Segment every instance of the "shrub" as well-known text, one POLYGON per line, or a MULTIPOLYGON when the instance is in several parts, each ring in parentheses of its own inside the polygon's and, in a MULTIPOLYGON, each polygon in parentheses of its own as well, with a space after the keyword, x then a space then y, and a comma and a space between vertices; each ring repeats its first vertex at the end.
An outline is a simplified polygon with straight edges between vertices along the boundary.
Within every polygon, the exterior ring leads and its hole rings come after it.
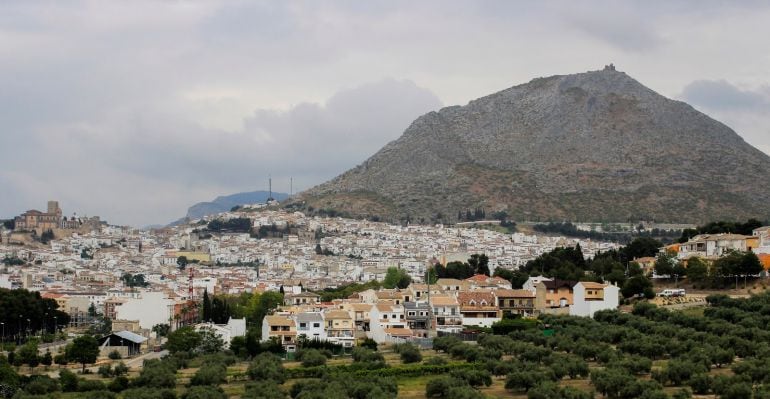
POLYGON ((72 372, 66 369, 64 369, 59 371, 59 382, 63 392, 73 392, 78 390, 79 381, 77 376, 72 372))
POLYGON ((112 392, 108 391, 91 391, 83 393, 78 398, 85 399, 116 399, 116 394, 112 392))
POLYGON ((174 391, 170 389, 163 389, 141 388, 136 388, 125 390, 122 394, 122 398, 125 399, 176 399, 176 395, 174 391))
POLYGON ((302 363, 302 367, 312 367, 325 365, 327 357, 318 350, 314 349, 306 349, 301 351, 299 359, 302 363))
POLYGON ((373 351, 377 351, 378 349, 378 343, 374 340, 370 338, 366 338, 361 342, 360 346, 369 349, 373 351))
POLYGON ((491 376, 489 372, 485 370, 471 369, 467 369, 465 370, 454 370, 450 372, 450 377, 455 379, 464 381, 464 382, 473 387, 488 386, 492 385, 492 380, 491 376))
POLYGON ((113 350, 108 354, 108 358, 113 360, 117 360, 122 359, 122 356, 119 351, 115 350, 113 350))
POLYGON ((448 352, 450 348, 458 344, 460 344, 463 342, 458 338, 454 336, 448 335, 446 336, 438 337, 433 340, 433 349, 440 352, 448 352))
POLYGON ((123 362, 121 362, 114 366, 113 373, 113 375, 116 376, 124 375, 128 373, 129 369, 123 362))
POLYGON ((138 377, 133 382, 133 386, 139 387, 158 388, 176 388, 176 369, 174 363, 169 361, 150 360, 144 362, 143 368, 138 377))
POLYGON ((112 376, 112 367, 109 365, 103 365, 99 367, 98 372, 99 375, 104 378, 107 378, 112 376))
POLYGON ((226 368, 224 364, 218 363, 210 363, 202 366, 191 379, 190 385, 194 386, 205 385, 218 385, 226 382, 226 368))
POLYGON ((97 391, 102 391, 106 390, 106 386, 102 381, 96 380, 81 380, 78 384, 78 392, 97 391))
POLYGON ((30 382, 25 386, 25 391, 31 394, 38 395, 44 395, 49 393, 54 392, 59 390, 59 385, 58 381, 47 376, 40 375, 31 377, 30 382))
POLYGON ((438 356, 434 356, 429 358, 424 362, 424 364, 429 365, 443 365, 447 364, 447 360, 443 358, 438 356))
POLYGON ((68 361, 65 354, 59 354, 53 357, 53 359, 55 364, 60 365, 67 365, 68 363, 68 361))
POLYGON ((271 380, 281 384, 286 381, 286 371, 281 363, 281 359, 269 353, 263 353, 255 357, 254 361, 248 366, 247 373, 252 380, 271 380))
POLYGON ((218 387, 208 386, 192 386, 182 395, 182 399, 227 399, 227 396, 222 389, 218 387))
POLYGON ((419 349, 415 345, 409 344, 405 344, 400 350, 399 354, 401 359, 403 363, 416 363, 422 361, 422 355, 419 349))
POLYGON ((462 383, 448 376, 443 376, 430 380, 426 385, 426 397, 431 398, 449 398, 448 394, 450 389, 462 383))
POLYGON ((129 381, 127 377, 123 376, 117 376, 109 383, 108 388, 111 392, 121 392, 129 388, 129 381))
POLYGON ((286 395, 274 381, 261 381, 259 382, 251 382, 246 385, 245 392, 241 397, 241 399, 284 399, 286 395))

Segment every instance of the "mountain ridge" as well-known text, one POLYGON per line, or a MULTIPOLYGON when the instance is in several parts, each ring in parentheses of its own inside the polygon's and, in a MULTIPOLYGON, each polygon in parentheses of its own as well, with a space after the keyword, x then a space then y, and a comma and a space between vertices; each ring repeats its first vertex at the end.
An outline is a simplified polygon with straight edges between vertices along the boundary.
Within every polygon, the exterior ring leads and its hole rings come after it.
POLYGON ((474 100, 463 106, 451 106, 419 116, 398 139, 389 143, 363 163, 328 181, 299 194, 297 201, 304 201, 306 209, 335 210, 352 216, 431 222, 452 222, 459 210, 478 207, 505 212, 518 219, 614 221, 641 219, 682 222, 698 222, 722 218, 766 217, 769 212, 761 203, 770 196, 770 157, 748 144, 731 129, 683 102, 666 98, 610 66, 603 70, 538 78, 474 100))
MULTIPOLYGON (((270 195, 269 191, 258 190, 251 192, 243 192, 216 197, 213 201, 201 202, 195 204, 188 208, 186 216, 169 224, 171 226, 182 224, 187 221, 202 218, 202 217, 229 211, 235 206, 259 203, 265 203, 270 195)), ((272 192, 272 196, 275 200, 280 201, 287 199, 289 195, 285 193, 272 192)))

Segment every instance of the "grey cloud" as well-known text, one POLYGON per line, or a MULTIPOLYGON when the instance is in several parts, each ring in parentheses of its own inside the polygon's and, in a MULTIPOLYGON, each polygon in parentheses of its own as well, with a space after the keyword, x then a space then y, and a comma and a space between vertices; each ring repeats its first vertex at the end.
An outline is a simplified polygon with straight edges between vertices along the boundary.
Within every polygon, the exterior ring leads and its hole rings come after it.
MULTIPOLYGON (((691 82, 695 70, 703 76, 725 76, 758 88, 769 81, 770 59, 760 52, 769 34, 767 2, 682 1, 678 2, 555 1, 551 2, 346 1, 314 2, 239 1, 167 2, 154 0, 45 2, 9 0, 0 2, 0 202, 0 214, 3 218, 58 197, 66 208, 101 215, 121 223, 155 223, 179 216, 188 204, 235 191, 262 188, 267 173, 287 191, 289 177, 294 176, 297 189, 317 184, 360 162, 400 134, 413 118, 440 105, 439 99, 456 105, 539 76, 586 71, 612 62, 649 87, 670 96, 681 92, 682 82, 691 82), (391 80, 379 81, 383 76, 408 77, 415 82, 391 80)), ((766 145, 770 123, 755 108, 721 105, 713 100, 708 112, 734 127, 756 146, 766 145)))
POLYGON ((683 89, 682 98, 691 103, 697 105, 714 110, 746 110, 763 108, 765 112, 770 105, 770 88, 766 86, 755 90, 743 90, 735 86, 724 80, 698 80, 690 83, 683 89))
POLYGON ((724 80, 696 80, 685 86, 679 97, 697 108, 701 109, 711 116, 731 127, 737 132, 749 143, 766 153, 770 155, 770 115, 768 111, 770 107, 770 86, 763 85, 754 89, 742 89, 724 80))
MULTIPOLYGON (((243 129, 236 131, 209 129, 159 113, 145 112, 126 119, 97 125, 75 124, 62 131, 42 131, 26 138, 40 152, 54 157, 33 160, 28 164, 17 164, 18 171, 0 175, 4 187, 14 188, 14 197, 24 200, 58 195, 73 208, 98 212, 120 223, 132 222, 146 224, 170 220, 182 214, 188 204, 237 191, 265 188, 268 173, 273 175, 276 189, 289 191, 289 177, 295 178, 295 190, 319 183, 359 163, 389 141, 398 137, 413 119, 421 114, 440 107, 441 103, 433 93, 406 80, 385 79, 381 81, 338 92, 322 104, 301 103, 286 111, 259 109, 245 119, 243 129), (45 179, 56 183, 45 184, 45 179)), ((19 200, 1 206, 20 207, 19 200)))

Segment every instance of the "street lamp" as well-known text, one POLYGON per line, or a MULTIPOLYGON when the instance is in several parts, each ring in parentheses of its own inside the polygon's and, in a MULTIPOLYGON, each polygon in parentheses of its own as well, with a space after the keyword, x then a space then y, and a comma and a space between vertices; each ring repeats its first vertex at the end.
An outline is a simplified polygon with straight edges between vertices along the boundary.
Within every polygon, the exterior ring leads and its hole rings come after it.
POLYGON ((4 322, 0 322, 0 325, 2 325, 2 342, 5 342, 5 324, 4 322))

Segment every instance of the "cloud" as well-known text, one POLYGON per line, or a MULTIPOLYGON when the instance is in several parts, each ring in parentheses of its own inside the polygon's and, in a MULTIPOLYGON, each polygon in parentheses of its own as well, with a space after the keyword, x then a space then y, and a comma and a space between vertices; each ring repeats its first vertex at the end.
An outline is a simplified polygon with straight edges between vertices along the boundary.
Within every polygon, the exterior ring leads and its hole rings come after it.
MULTIPOLYGON (((166 114, 154 112, 130 113, 119 119, 91 124, 81 123, 41 129, 25 137, 23 146, 31 146, 45 156, 22 163, 27 154, 18 155, 16 170, 0 173, 0 184, 8 190, 2 197, 21 199, 2 206, 20 207, 43 206, 26 200, 55 197, 69 210, 78 209, 100 214, 118 223, 148 224, 171 220, 183 214, 186 206, 195 202, 234 192, 266 188, 268 174, 273 176, 275 190, 289 191, 289 178, 294 177, 294 189, 307 188, 360 163, 386 143, 398 137, 413 119, 422 114, 440 107, 441 103, 433 93, 407 80, 385 79, 377 82, 339 91, 322 104, 308 102, 299 104, 287 110, 259 109, 243 119, 242 128, 234 131, 208 128, 166 114)), ((7 157, 17 157, 10 151, 0 150, 7 157)))
POLYGON ((767 154, 770 154, 770 115, 767 111, 770 107, 770 86, 762 85, 753 89, 741 88, 724 80, 696 80, 685 86, 680 98, 694 106, 703 110, 708 114, 731 127, 747 141, 767 154))
POLYGON ((748 104, 769 80, 770 58, 762 50, 770 31, 770 5, 765 2, 734 2, 690 0, 675 2, 554 1, 550 2, 517 2, 501 0, 466 2, 388 0, 321 2, 230 1, 172 2, 154 0, 47 2, 0 1, 0 214, 5 218, 32 207, 42 207, 47 199, 59 199, 66 210, 99 215, 118 223, 145 224, 178 218, 189 204, 237 191, 263 188, 266 175, 272 174, 277 188, 288 191, 288 177, 295 177, 295 189, 309 187, 352 167, 398 136, 415 117, 443 104, 459 104, 538 77, 597 69, 610 62, 654 90, 672 97, 694 79, 740 81, 747 88, 728 104, 699 95, 702 108, 732 126, 758 147, 766 143, 768 120, 748 104), (412 80, 381 79, 388 76, 412 80))
POLYGON ((770 106, 770 87, 765 86, 756 90, 743 90, 731 84, 724 80, 713 81, 707 80, 698 80, 692 82, 685 87, 681 96, 687 101, 713 110, 753 110, 762 108, 766 111, 768 106, 770 106))

